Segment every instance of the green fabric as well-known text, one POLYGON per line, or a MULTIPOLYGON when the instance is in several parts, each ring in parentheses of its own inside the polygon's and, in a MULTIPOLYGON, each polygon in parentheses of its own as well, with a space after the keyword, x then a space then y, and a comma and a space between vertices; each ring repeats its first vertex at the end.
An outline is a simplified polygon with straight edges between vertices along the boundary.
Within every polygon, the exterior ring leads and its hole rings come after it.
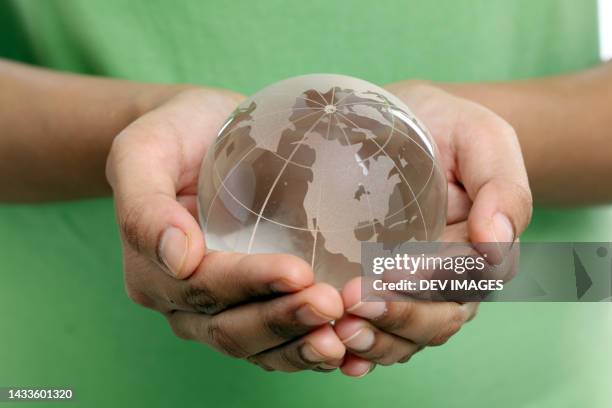
MULTIPOLYGON (((162 316, 131 304, 124 293, 118 235, 110 199, 32 206, 0 206, 1 287, 0 385, 50 385, 74 387, 78 401, 72 406, 198 406, 207 407, 272 406, 529 407, 609 406, 611 318, 610 304, 484 304, 479 315, 445 346, 425 350, 405 365, 382 367, 359 381, 338 375, 268 373, 242 362, 225 357, 199 345, 176 340, 162 316)), ((273 81, 302 73, 335 72, 357 76, 380 84, 412 77, 456 81, 509 79, 556 73, 586 67, 597 62, 596 1, 401 1, 240 1, 62 0, 28 1, 0 2, 0 55, 33 61, 52 68, 146 81, 201 83, 250 93, 273 81)), ((575 210, 538 210, 524 239, 612 241, 612 208, 575 210)))

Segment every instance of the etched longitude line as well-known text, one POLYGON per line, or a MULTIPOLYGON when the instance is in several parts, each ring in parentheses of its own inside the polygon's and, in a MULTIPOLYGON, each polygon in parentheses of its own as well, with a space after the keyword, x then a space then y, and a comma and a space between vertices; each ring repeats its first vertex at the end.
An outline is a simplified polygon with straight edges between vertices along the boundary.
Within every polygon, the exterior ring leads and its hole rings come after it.
MULTIPOLYGON (((395 115, 391 114, 393 119, 392 127, 392 131, 397 132, 408 139, 417 146, 420 150, 424 152, 427 157, 430 158, 432 165, 427 179, 423 185, 423 188, 416 194, 414 199, 407 203, 406 205, 384 219, 387 219, 395 215, 406 208, 419 198, 425 190, 431 179, 433 175, 434 171, 436 165, 433 156, 408 134, 404 132, 400 129, 395 126, 395 115)), ((379 149, 379 150, 364 160, 366 160, 382 151, 391 140, 391 135, 379 149)), ((391 111, 391 105, 386 104, 387 108, 391 111)), ((343 115, 346 119, 350 121, 346 115, 343 115)), ((355 123, 351 121, 351 123, 355 123)))
MULTIPOLYGON (((302 116, 299 118, 290 123, 295 124, 306 118, 311 116, 317 113, 319 113, 323 112, 323 108, 312 108, 317 110, 315 111, 302 116)), ((268 148, 269 152, 273 154, 277 157, 283 160, 287 159, 271 149, 268 145, 264 145, 264 147, 268 148)), ((309 167, 295 162, 291 162, 291 164, 307 169, 309 169, 309 167)), ((281 125, 278 130, 277 130, 270 132, 266 132, 269 134, 273 134, 279 131, 283 128, 284 125, 281 125)))
MULTIPOLYGON (((371 158, 377 155, 391 140, 393 133, 396 129, 395 127, 395 123, 396 119, 394 115, 391 115, 392 120, 391 121, 391 129, 389 134, 382 147, 379 144, 379 149, 366 158, 361 159, 362 162, 371 158)), ((362 128, 358 126, 355 123, 351 121, 352 124, 356 126, 357 126, 358 130, 362 128)), ((348 120, 348 118, 346 115, 342 114, 342 116, 348 120)), ((389 104, 385 106, 389 107, 389 104)), ((342 129, 339 125, 338 127, 342 129)), ((347 141, 348 143, 348 138, 347 141)))
MULTIPOLYGON (((416 144, 418 148, 422 150, 428 157, 434 161, 434 157, 432 156, 432 152, 427 151, 427 150, 411 136, 405 132, 400 129, 395 130, 403 136, 407 138, 415 144, 416 144)), ((426 135, 422 135, 423 138, 426 135)), ((415 128, 414 130, 418 133, 415 128)))
POLYGON ((303 100, 311 102, 316 104, 322 107, 326 106, 325 105, 317 101, 313 100, 312 99, 301 96, 298 97, 302 99, 303 99, 303 100))
MULTIPOLYGON (((242 162, 245 160, 248 155, 256 149, 257 145, 255 144, 252 148, 247 151, 230 170, 222 180, 215 162, 213 165, 214 171, 218 178, 221 183, 221 185, 225 190, 229 192, 229 190, 225 185, 225 183, 242 162)), ((215 192, 215 193, 208 209, 205 222, 210 219, 210 215, 215 201, 218 197, 220 191, 219 187, 215 192)))
MULTIPOLYGON (((382 146, 382 147, 378 144, 379 149, 374 153, 366 158, 358 161, 354 156, 352 159, 359 163, 361 161, 362 163, 378 154, 390 141, 392 137, 395 130, 395 123, 396 119, 395 115, 391 115, 392 120, 391 121, 392 126, 386 141, 382 146)), ((361 227, 371 226, 374 233, 376 234, 374 217, 372 208, 371 203, 367 194, 366 193, 366 198, 369 210, 370 218, 370 225, 364 225, 361 227)), ((342 127, 338 126, 341 130, 343 134, 348 145, 350 145, 350 142, 346 133, 342 127)), ((409 204, 382 220, 384 221, 388 218, 398 213, 405 208, 407 208, 409 204)), ((348 119, 347 115, 342 115, 344 118, 348 119)), ((356 125, 355 123, 351 121, 352 125, 356 125)), ((386 104, 387 108, 389 108, 389 104, 386 104)))
POLYGON ((322 196, 322 186, 324 182, 324 178, 323 176, 319 186, 317 204, 316 208, 315 217, 316 225, 313 225, 314 229, 314 234, 312 254, 311 263, 311 268, 314 269, 314 264, 316 251, 317 239, 320 229, 319 227, 320 223, 319 218, 321 198, 322 196))
POLYGON ((248 246, 247 253, 250 253, 251 251, 257 229, 262 217, 265 210, 267 204, 271 196, 273 191, 281 177, 284 171, 295 154, 307 136, 318 124, 325 115, 323 113, 308 130, 304 134, 300 141, 296 143, 296 146, 286 160, 273 183, 266 197, 259 213, 250 238, 248 246))
MULTIPOLYGON (((213 163, 213 168, 222 185, 224 190, 239 204, 248 210, 252 212, 248 207, 238 200, 229 190, 226 186, 225 183, 233 172, 246 158, 251 152, 257 148, 257 143, 230 169, 230 170, 223 179, 220 174, 215 160, 213 163)), ((213 198, 210 206, 207 213, 207 220, 210 215, 214 202, 217 198, 220 190, 218 188, 213 198)), ((317 112, 312 112, 297 119, 292 123, 296 123, 306 118, 307 117, 311 116, 317 112)), ((269 133, 274 133, 281 130, 283 128, 283 124, 276 129, 269 133)), ((323 112, 321 108, 317 108, 319 112, 323 112)), ((281 156, 275 153, 276 155, 284 160, 281 156)), ((241 127, 238 129, 242 129, 246 127, 241 127)), ((230 133, 234 131, 237 129, 233 129, 230 133)), ((216 149, 216 146, 211 147, 216 149)), ((230 135, 228 134, 223 137, 230 135)), ((252 131, 254 129, 251 127, 252 131)))
MULTIPOLYGON (((407 138, 413 143, 429 157, 433 161, 434 159, 431 152, 428 151, 410 135, 398 128, 396 128, 393 130, 399 133, 403 136, 407 138)), ((385 103, 380 105, 388 108, 388 110, 393 118, 395 119, 396 114, 395 116, 392 112, 393 109, 391 105, 387 103, 385 103)), ((414 130, 418 133, 417 129, 412 129, 414 130)), ((426 135, 422 135, 423 138, 426 135)), ((349 106, 347 105, 342 105, 345 106, 349 106)), ((366 104, 363 105, 367 105, 367 102, 366 104)))
MULTIPOLYGON (((370 218, 370 226, 372 227, 373 235, 375 235, 376 234, 373 210, 368 196, 367 191, 364 194, 366 197, 370 218)), ((350 148, 351 144, 346 133, 342 127, 338 126, 339 130, 340 129, 343 134, 347 144, 347 148, 351 151, 352 151, 350 148)), ((354 155, 350 158, 356 162, 357 162, 357 160, 354 156, 354 155)), ((364 187, 364 192, 365 190, 365 185, 360 183, 360 185, 364 187)), ((362 226, 366 228, 367 225, 362 226)))
MULTIPOLYGON (((375 103, 369 102, 361 103, 359 102, 349 103, 337 106, 339 107, 342 106, 362 105, 383 106, 387 107, 387 108, 390 113, 392 117, 395 118, 395 116, 392 112, 393 108, 392 105, 387 102, 375 103)), ((429 157, 433 160, 432 154, 428 151, 419 143, 412 137, 410 135, 398 128, 394 129, 402 135, 407 138, 411 141, 429 157)), ((415 129, 414 129, 417 133, 419 132, 415 129)), ((400 110, 396 109, 402 112, 404 112, 400 110)))
MULTIPOLYGON (((402 211, 410 206, 424 191, 432 176, 434 167, 432 167, 430 174, 424 186, 416 196, 416 197, 402 207, 386 217, 381 221, 384 222, 402 211)), ((394 131, 400 131, 395 126, 395 121, 396 119, 394 115, 392 115, 392 124, 391 131, 388 138, 382 146, 377 143, 379 149, 374 153, 366 158, 362 159, 362 161, 368 160, 383 150, 390 141, 394 131)), ((348 116, 347 118, 346 115, 341 115, 346 119, 348 120, 348 116)), ((345 133, 342 127, 338 126, 341 130, 345 133)), ((372 220, 370 225, 374 225, 374 221, 372 220)), ((386 104, 387 108, 391 105, 386 104)), ((362 227, 368 226, 367 224, 362 227)), ((354 125, 356 124, 351 121, 354 125)), ((340 121, 337 122, 340 123, 340 121)))
MULTIPOLYGON (((325 177, 320 177, 321 180, 319 184, 318 196, 315 214, 316 225, 313 225, 314 229, 314 234, 312 254, 311 263, 311 268, 314 269, 314 264, 315 260, 316 252, 317 239, 319 234, 320 228, 319 229, 320 222, 319 218, 320 212, 320 208, 323 186, 325 177)), ((334 116, 333 112, 327 114, 329 119, 327 133, 325 140, 329 140, 331 126, 334 116)), ((332 91, 331 101, 330 105, 334 105, 335 89, 333 86, 332 91)))
MULTIPOLYGON (((436 166, 436 162, 433 156, 427 151, 417 142, 410 136, 406 133, 399 129, 394 129, 398 132, 410 140, 420 148, 426 155, 430 159, 432 164, 429 175, 428 175, 427 179, 423 185, 422 189, 416 194, 414 200, 408 203, 407 203, 406 207, 410 205, 414 201, 416 201, 422 194, 425 190, 431 180, 433 176, 434 170, 436 166)), ((395 213, 394 215, 398 212, 395 213)))
POLYGON ((320 105, 324 107, 328 105, 329 105, 327 101, 323 96, 317 89, 313 89, 321 98, 324 103, 320 105))
MULTIPOLYGON (((394 115, 391 115, 392 119, 392 126, 391 131, 389 135, 382 146, 383 147, 384 147, 391 141, 391 137, 395 127, 395 119, 396 119, 394 115)), ((368 160, 378 154, 381 150, 379 147, 379 150, 378 150, 367 157, 362 159, 362 161, 368 160)), ((361 126, 356 128, 361 129, 361 126)), ((344 115, 342 116, 346 117, 348 116, 344 115)))
MULTIPOLYGON (((262 216, 261 218, 269 222, 284 228, 292 229, 300 231, 305 231, 312 232, 312 230, 308 228, 302 228, 286 224, 281 223, 277 221, 272 220, 262 216)), ((235 197, 231 191, 230 192, 224 184, 223 186, 224 190, 233 198, 236 203, 250 213, 257 217, 258 213, 250 209, 241 202, 235 197)), ((221 179, 220 176, 217 178, 221 179)))
POLYGON ((340 99, 338 101, 336 104, 337 107, 343 106, 345 105, 340 105, 341 102, 346 99, 350 96, 355 94, 355 90, 351 90, 348 92, 340 99))
MULTIPOLYGON (((381 149, 382 151, 393 164, 393 165, 398 172, 400 176, 409 189, 409 190, 415 199, 414 200, 420 215, 423 225, 425 233, 425 240, 428 240, 428 232, 426 223, 420 205, 412 188, 395 162, 382 147, 381 149)), ((344 118, 355 126, 357 125, 349 119, 344 116, 345 115, 339 114, 344 118)), ((380 145, 375 139, 372 139, 375 144, 380 145)))

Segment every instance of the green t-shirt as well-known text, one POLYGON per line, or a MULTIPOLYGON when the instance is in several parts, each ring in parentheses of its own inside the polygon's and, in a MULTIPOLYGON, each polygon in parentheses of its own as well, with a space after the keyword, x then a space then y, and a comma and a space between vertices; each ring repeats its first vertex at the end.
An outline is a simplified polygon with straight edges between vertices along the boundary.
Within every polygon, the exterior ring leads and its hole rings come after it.
MULTIPOLYGON (((307 372, 295 374, 269 373, 196 344, 178 341, 160 315, 132 305, 123 292, 120 247, 110 199, 70 203, 0 207, 0 244, 2 256, 0 295, 3 327, 0 331, 0 386, 17 385, 73 387, 78 398, 74 406, 163 406, 180 405, 210 407, 273 406, 308 407, 369 406, 434 407, 607 407, 612 401, 608 390, 612 375, 609 347, 612 337, 610 304, 549 304, 527 303, 484 304, 478 317, 443 347, 426 349, 404 365, 381 367, 364 379, 356 380, 339 375, 307 372)), ((0 3, 0 54, 57 69, 144 81, 196 83, 229 88, 248 94, 274 81, 302 73, 333 72, 356 76, 380 84, 413 77, 447 81, 500 80, 551 74, 587 67, 597 62, 596 1, 490 1, 345 0, 279 1, 44 0, 14 0, 0 3)), ((612 212, 611 208, 575 210, 538 210, 524 239, 612 241, 612 212)))

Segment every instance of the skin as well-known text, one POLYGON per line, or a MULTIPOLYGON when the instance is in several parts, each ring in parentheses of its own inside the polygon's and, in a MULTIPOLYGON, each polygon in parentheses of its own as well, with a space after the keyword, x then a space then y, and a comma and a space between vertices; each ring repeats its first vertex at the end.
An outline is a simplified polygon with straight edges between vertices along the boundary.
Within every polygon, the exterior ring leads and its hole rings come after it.
POLYGON ((612 117, 611 113, 612 99, 612 61, 587 70, 570 74, 499 83, 461 84, 436 84, 451 93, 476 102, 495 112, 512 125, 518 134, 536 204, 560 206, 607 203, 612 201, 612 189, 607 188, 612 172, 612 117))
MULTIPOLYGON (((137 303, 162 313, 179 337, 205 343, 225 353, 257 364, 266 369, 293 371, 308 369, 327 371, 340 367, 345 374, 357 377, 367 374, 375 365, 406 361, 423 347, 442 344, 476 313, 476 304, 409 302, 359 304, 358 281, 349 282, 340 294, 326 284, 314 283, 310 266, 298 258, 277 254, 255 255, 206 252, 194 208, 198 167, 223 120, 243 97, 232 92, 186 85, 153 85, 59 73, 0 60, 0 105, 0 181, 4 187, 0 194, 2 201, 21 202, 101 196, 113 191, 123 244, 127 295, 137 303)), ((406 101, 431 132, 438 145, 449 179, 449 207, 445 239, 475 242, 515 241, 530 220, 531 198, 525 166, 537 201, 558 204, 607 201, 612 193, 600 188, 604 175, 612 172, 610 116, 605 107, 612 105, 612 71, 607 64, 592 71, 555 78, 503 84, 455 85, 408 81, 391 85, 387 88, 406 101), (564 181, 575 180, 577 167, 584 180, 568 188, 564 181), (500 115, 456 95, 479 101, 500 115)))
POLYGON ((190 86, 180 85, 157 85, 78 75, 72 75, 15 63, 0 59, 0 138, 0 181, 3 187, 0 193, 0 200, 7 202, 30 202, 69 199, 107 195, 112 192, 104 171, 109 150, 115 136, 131 122, 190 86))

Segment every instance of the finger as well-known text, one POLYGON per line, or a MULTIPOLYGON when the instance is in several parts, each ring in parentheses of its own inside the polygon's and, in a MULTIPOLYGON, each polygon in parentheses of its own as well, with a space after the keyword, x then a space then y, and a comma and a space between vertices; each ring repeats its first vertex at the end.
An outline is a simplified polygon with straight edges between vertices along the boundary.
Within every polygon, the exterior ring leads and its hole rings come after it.
POLYGON ((352 377, 359 378, 363 377, 369 373, 372 372, 376 365, 367 360, 357 356, 351 353, 346 353, 343 364, 340 368, 343 374, 352 377))
POLYGON ((476 107, 477 112, 466 117, 457 127, 453 143, 457 158, 458 172, 461 176, 461 181, 473 203, 468 220, 469 235, 472 242, 513 242, 524 230, 528 224, 532 213, 532 200, 525 168, 519 144, 514 130, 504 121, 484 108, 476 107))
POLYGON ((115 139, 107 164, 107 177, 113 189, 121 235, 138 253, 145 255, 159 263, 171 276, 182 279, 190 275, 201 261, 204 254, 204 244, 203 235, 197 222, 187 209, 177 201, 176 194, 182 187, 180 178, 181 172, 180 164, 182 154, 178 143, 171 143, 153 130, 132 125, 115 139))
POLYGON ((469 242, 469 238, 467 234, 466 221, 450 224, 452 225, 447 225, 440 239, 441 242, 454 243, 469 242))
POLYGON ((442 302, 420 301, 414 300, 407 297, 406 301, 390 302, 363 302, 360 298, 361 283, 359 277, 351 281, 343 288, 342 295, 344 304, 348 313, 367 319, 377 328, 404 338, 422 346, 427 345, 433 346, 443 344, 460 329, 463 324, 470 318, 473 311, 470 306, 463 305, 453 302, 442 302))
POLYGON ((197 196, 192 194, 187 194, 183 195, 179 195, 176 200, 185 208, 186 208, 194 219, 199 223, 199 216, 197 206, 197 196))
POLYGON ((310 265, 301 259, 294 256, 281 254, 256 254, 248 255, 240 253, 211 252, 205 256, 202 262, 197 269, 189 278, 182 281, 176 281, 171 278, 163 279, 157 282, 155 292, 160 294, 166 300, 165 304, 168 311, 172 310, 195 311, 208 314, 216 314, 234 305, 264 298, 276 294, 296 292, 312 285, 314 277, 310 265))
POLYGON ((296 340, 269 350, 264 351, 248 358, 250 361, 267 370, 277 370, 285 372, 293 372, 302 370, 313 369, 320 371, 332 371, 340 366, 345 352, 345 348, 330 325, 325 325, 296 340))
POLYGON ((472 203, 464 189, 459 184, 448 182, 448 200, 447 217, 446 224, 454 224, 458 222, 467 220, 472 203))
POLYGON ((381 331, 372 325, 367 320, 351 315, 347 315, 335 323, 334 329, 341 341, 351 353, 362 358, 381 365, 389 365, 401 362, 406 362, 417 352, 422 348, 409 340, 381 331))
POLYGON ((328 323, 340 317, 343 312, 342 302, 338 293, 333 287, 325 284, 317 284, 299 292, 264 302, 250 303, 230 309, 213 316, 189 312, 177 312, 170 314, 168 318, 172 328, 179 337, 208 344, 220 351, 235 357, 242 358, 256 354, 303 335, 315 328, 328 323))
POLYGON ((467 302, 462 306, 467 310, 468 316, 466 322, 473 320, 476 316, 478 312, 480 304, 479 302, 467 302))

